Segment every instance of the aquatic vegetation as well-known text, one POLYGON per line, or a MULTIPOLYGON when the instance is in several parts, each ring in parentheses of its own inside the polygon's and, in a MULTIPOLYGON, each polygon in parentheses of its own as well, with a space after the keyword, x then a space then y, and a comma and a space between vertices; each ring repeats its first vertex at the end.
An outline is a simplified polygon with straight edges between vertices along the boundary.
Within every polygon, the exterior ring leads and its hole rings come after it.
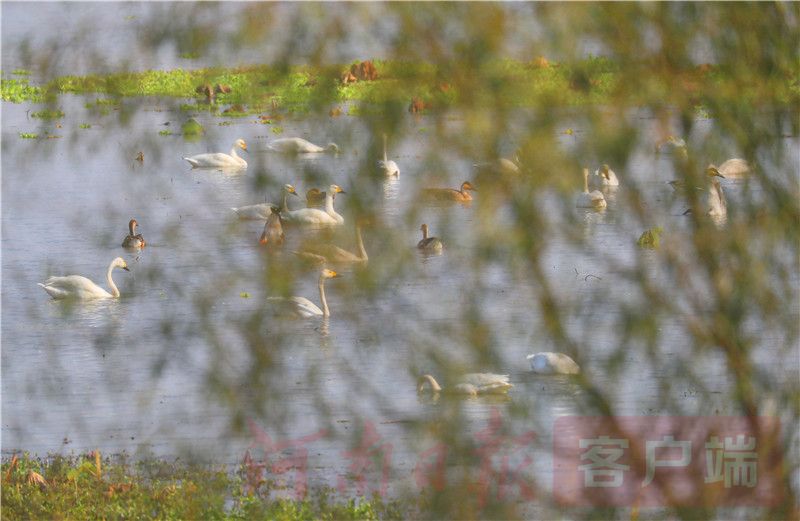
POLYGON ((169 136, 173 134, 170 130, 162 130, 157 133, 161 136, 169 136))
POLYGON ((203 134, 205 131, 203 126, 194 118, 190 118, 181 127, 182 131, 185 136, 191 136, 203 134))
POLYGON ((91 128, 92 125, 90 124, 84 123, 79 125, 79 128, 83 129, 87 129, 91 128))
POLYGON ((20 132, 19 134, 20 138, 25 139, 36 139, 39 137, 38 134, 34 133, 28 133, 20 132))
POLYGON ((650 229, 643 232, 637 241, 637 246, 647 249, 658 249, 660 245, 660 238, 662 231, 662 227, 655 227, 650 229))
POLYGON ((97 98, 94 103, 96 106, 109 105, 114 106, 119 105, 120 102, 121 101, 115 98, 97 98))
POLYGON ((34 118, 45 119, 59 119, 64 117, 64 112, 59 109, 54 110, 44 110, 36 112, 31 113, 30 116, 34 118))
POLYGON ((44 99, 43 90, 39 87, 29 85, 28 79, 0 79, 0 91, 3 101, 9 101, 14 103, 29 102, 42 102, 44 99))
MULTIPOLYGON (((346 67, 292 67, 287 72, 265 65, 257 65, 227 69, 220 68, 116 73, 108 75, 66 76, 54 79, 43 88, 29 86, 26 80, 3 80, 3 99, 16 102, 40 100, 43 92, 90 94, 103 93, 121 97, 144 96, 164 96, 184 98, 205 98, 197 89, 197 85, 225 85, 231 92, 220 91, 211 103, 183 105, 181 110, 216 111, 216 102, 247 107, 246 114, 258 114, 267 103, 292 112, 303 112, 347 101, 379 106, 396 103, 405 105, 417 98, 427 109, 438 110, 466 101, 489 106, 499 101, 508 106, 562 106, 607 103, 624 96, 629 104, 640 102, 639 93, 624 88, 619 65, 608 57, 590 57, 571 64, 529 62, 501 59, 487 62, 476 74, 481 81, 492 86, 491 90, 473 89, 472 80, 458 77, 442 81, 441 73, 432 64, 397 60, 373 62, 378 79, 343 84, 333 70, 342 70, 346 67)), ((683 86, 700 99, 705 92, 755 97, 762 87, 755 85, 739 85, 736 78, 720 71, 716 71, 683 86)), ((778 99, 785 103, 798 98, 798 87, 794 77, 773 79, 778 99)), ((349 114, 358 114, 370 109, 350 106, 349 114)))
POLYGON ((32 74, 31 71, 24 69, 16 69, 12 71, 12 75, 28 76, 32 74))

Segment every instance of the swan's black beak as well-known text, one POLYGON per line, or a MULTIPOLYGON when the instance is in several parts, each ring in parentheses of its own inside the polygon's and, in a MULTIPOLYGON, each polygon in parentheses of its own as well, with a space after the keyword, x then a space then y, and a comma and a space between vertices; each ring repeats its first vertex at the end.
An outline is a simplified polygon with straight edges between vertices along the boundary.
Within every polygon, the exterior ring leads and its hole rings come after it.
POLYGON ((296 191, 294 192, 290 192, 291 194, 299 197, 299 195, 296 191))
POLYGON ((126 266, 122 267, 122 269, 126 271, 130 271, 130 269, 126 266))

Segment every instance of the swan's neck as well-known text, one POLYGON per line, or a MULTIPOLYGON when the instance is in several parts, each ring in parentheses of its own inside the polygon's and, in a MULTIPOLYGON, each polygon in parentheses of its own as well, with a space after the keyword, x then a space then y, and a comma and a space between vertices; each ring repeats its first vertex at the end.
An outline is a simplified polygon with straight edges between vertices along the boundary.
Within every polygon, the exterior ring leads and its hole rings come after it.
POLYGON ((383 158, 384 162, 388 162, 387 149, 387 138, 385 134, 383 137, 383 158))
POLYGON ((328 305, 326 299, 324 288, 324 277, 321 276, 319 280, 319 290, 323 313, 323 317, 329 317, 330 313, 328 305))
POLYGON ((588 184, 588 170, 584 170, 583 175, 583 189, 584 193, 589 193, 588 184))
POLYGON ((130 224, 129 222, 129 232, 131 237, 135 236, 135 232, 136 226, 137 226, 135 222, 131 222, 130 224))
POLYGON ((428 239, 428 231, 427 227, 423 227, 421 230, 423 235, 423 241, 428 239))
POLYGON ((362 239, 360 226, 356 225, 356 236, 357 246, 359 254, 360 259, 364 261, 369 260, 363 243, 363 239, 362 239))
POLYGON ((234 145, 231 150, 230 155, 235 158, 237 159, 241 159, 238 155, 236 150, 238 146, 234 145))
POLYGON ((336 214, 334 207, 334 195, 332 190, 327 190, 325 198, 325 204, 326 212, 332 216, 336 214))
POLYGON ((442 389, 438 383, 433 376, 427 374, 420 377, 418 388, 418 391, 422 391, 424 386, 425 382, 429 383, 431 387, 434 392, 440 392, 442 389))
POLYGON ((289 192, 285 191, 283 193, 283 197, 281 209, 282 212, 287 212, 289 211, 288 206, 288 198, 289 192))
POLYGON ((109 286, 111 290, 111 294, 116 298, 120 297, 120 293, 112 278, 112 272, 115 267, 113 263, 109 267, 107 273, 107 281, 109 286))
POLYGON ((709 193, 709 213, 720 215, 727 212, 725 196, 719 183, 712 181, 709 193))

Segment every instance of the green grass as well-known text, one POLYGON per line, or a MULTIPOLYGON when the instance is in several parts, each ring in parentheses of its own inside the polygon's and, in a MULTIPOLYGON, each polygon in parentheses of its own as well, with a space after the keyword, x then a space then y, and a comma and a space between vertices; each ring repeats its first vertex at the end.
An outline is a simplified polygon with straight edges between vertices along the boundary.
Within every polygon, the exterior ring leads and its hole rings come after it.
POLYGON ((274 499, 274 483, 268 482, 248 487, 244 468, 232 473, 222 468, 191 466, 154 460, 131 463, 120 457, 109 459, 93 453, 82 457, 54 456, 42 460, 25 455, 4 462, 1 467, 3 518, 8 519, 210 519, 227 520, 264 519, 288 521, 326 519, 347 520, 407 519, 397 504, 385 502, 378 499, 344 500, 331 495, 329 489, 311 493, 303 500, 274 499))
MULTIPOLYGON (((674 72, 670 88, 646 75, 626 75, 615 62, 607 58, 592 57, 573 63, 552 63, 542 66, 535 63, 501 59, 489 61, 477 67, 439 69, 433 64, 402 61, 375 61, 378 80, 342 85, 338 75, 348 67, 344 64, 317 68, 298 66, 287 70, 263 65, 234 68, 182 69, 119 73, 108 75, 69 76, 56 78, 41 87, 30 86, 25 79, 2 80, 2 98, 7 101, 42 101, 45 95, 67 93, 107 95, 94 103, 117 104, 122 97, 154 96, 193 99, 198 103, 182 105, 181 109, 191 111, 217 111, 218 106, 243 105, 247 114, 255 114, 279 108, 291 112, 308 112, 348 101, 361 103, 360 107, 351 106, 350 114, 369 114, 374 108, 392 105, 405 110, 412 98, 419 97, 436 110, 455 105, 488 106, 497 105, 535 107, 574 106, 623 102, 631 106, 649 100, 655 88, 666 101, 686 98, 682 85, 691 83, 691 94, 699 100, 724 95, 733 99, 759 99, 765 88, 764 82, 739 78, 719 69, 703 76, 693 69, 674 72), (228 84, 232 90, 229 94, 220 93, 208 104, 204 95, 195 91, 200 85, 228 84)), ((800 97, 800 88, 794 71, 783 71, 770 77, 768 86, 777 103, 795 103, 800 97)))

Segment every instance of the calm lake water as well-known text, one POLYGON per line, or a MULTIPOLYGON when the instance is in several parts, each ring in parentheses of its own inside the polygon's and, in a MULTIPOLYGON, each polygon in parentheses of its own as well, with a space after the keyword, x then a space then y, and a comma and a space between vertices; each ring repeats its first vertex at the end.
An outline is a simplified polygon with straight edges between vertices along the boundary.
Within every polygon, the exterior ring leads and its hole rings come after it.
MULTIPOLYGON (((310 117, 281 120, 282 135, 340 144, 341 154, 294 159, 266 152, 268 141, 278 136, 251 117, 235 119, 195 115, 209 132, 197 143, 157 133, 165 128, 177 133, 185 117, 174 100, 126 100, 121 110, 102 117, 84 106, 97 97, 62 96, 62 128, 29 118, 30 105, 2 103, 2 453, 24 450, 40 455, 101 450, 235 464, 254 442, 248 419, 278 440, 294 439, 328 428, 329 436, 310 445, 311 480, 333 485, 350 463, 343 454, 364 419, 393 447, 392 490, 414 485, 410 475, 419 455, 434 442, 413 424, 432 425, 461 413, 464 432, 484 431, 496 412, 509 422, 511 434, 538 433, 533 473, 546 488, 551 478, 549 444, 554 418, 585 411, 586 393, 572 378, 533 376, 525 358, 531 352, 551 350, 538 309, 535 278, 512 255, 475 261, 481 245, 475 232, 491 223, 500 235, 516 215, 505 200, 490 208, 479 202, 491 178, 472 167, 481 157, 448 147, 431 116, 408 119, 390 140, 389 155, 399 163, 402 176, 389 182, 362 174, 376 160, 379 141, 358 117, 310 117), (270 256, 257 244, 261 223, 235 221, 229 208, 277 199, 283 183, 295 183, 299 191, 336 182, 348 192, 335 199, 348 224, 335 234, 335 241, 354 251, 352 216, 359 201, 373 201, 375 212, 363 232, 371 269, 337 268, 342 277, 325 285, 332 316, 328 321, 249 320, 276 289, 264 286, 264 271, 283 270, 296 282, 291 293, 318 300, 315 271, 301 269, 289 251, 326 233, 288 228, 284 251, 270 256), (445 361, 469 371, 509 373, 514 386, 507 399, 433 400, 418 397, 414 386, 419 373, 436 373, 445 361), (121 299, 70 306, 52 300, 36 285, 51 275, 82 274, 104 285, 105 268, 116 255, 127 259, 131 273, 114 272, 121 299), (227 151, 237 137, 247 140, 249 168, 243 174, 191 169, 180 157, 208 151, 227 151), (477 180, 476 203, 469 206, 416 205, 420 188, 428 186, 457 186, 465 179, 477 180), (479 363, 464 316, 476 316, 489 325, 492 357, 479 363), (422 257, 415 250, 423 221, 447 244, 443 256, 422 257), (129 218, 136 217, 149 246, 137 254, 120 248, 129 218), (252 327, 281 348, 254 351, 243 331, 252 327), (267 382, 251 371, 258 353, 273 364, 267 382), (18 133, 47 129, 63 137, 24 141, 18 133), (143 150, 143 164, 133 159, 143 150)), ((577 341, 582 368, 621 415, 738 415, 723 357, 712 352, 699 356, 690 347, 683 315, 662 318, 656 365, 643 351, 624 353, 620 374, 605 376, 608 360, 620 345, 620 306, 646 305, 628 272, 641 262, 654 280, 663 280, 655 254, 642 253, 634 242, 644 229, 625 204, 625 183, 642 189, 653 221, 664 228, 665 240, 681 241, 690 232, 684 204, 665 183, 674 177, 672 155, 653 153, 659 130, 648 112, 627 113, 641 139, 626 165, 612 165, 623 181, 603 213, 573 209, 572 194, 536 193, 537 204, 550 209, 552 231, 541 266, 567 316, 568 334, 577 341), (680 377, 687 356, 704 376, 705 394, 680 377), (670 381, 672 404, 665 404, 658 393, 670 381), (577 245, 574 234, 591 239, 577 245)), ((757 323, 752 326, 760 339, 752 358, 778 382, 791 382, 797 376, 798 346, 786 346, 782 336, 757 323)), ((562 118, 574 135, 559 134, 557 143, 569 152, 594 135, 577 111, 562 118)), ((751 186, 728 179, 722 182, 732 208, 751 186)), ((697 119, 693 141, 715 131, 713 120, 697 119)), ((444 134, 457 134, 466 123, 457 115, 445 120, 444 134)), ((774 144, 798 156, 796 137, 776 137, 774 144)), ((716 163, 740 154, 723 143, 726 155, 706 158, 716 163)), ((504 154, 514 153, 516 135, 503 139, 504 154)), ((776 165, 775 175, 791 179, 791 165, 776 165)), ((576 179, 577 172, 554 172, 576 179)))

